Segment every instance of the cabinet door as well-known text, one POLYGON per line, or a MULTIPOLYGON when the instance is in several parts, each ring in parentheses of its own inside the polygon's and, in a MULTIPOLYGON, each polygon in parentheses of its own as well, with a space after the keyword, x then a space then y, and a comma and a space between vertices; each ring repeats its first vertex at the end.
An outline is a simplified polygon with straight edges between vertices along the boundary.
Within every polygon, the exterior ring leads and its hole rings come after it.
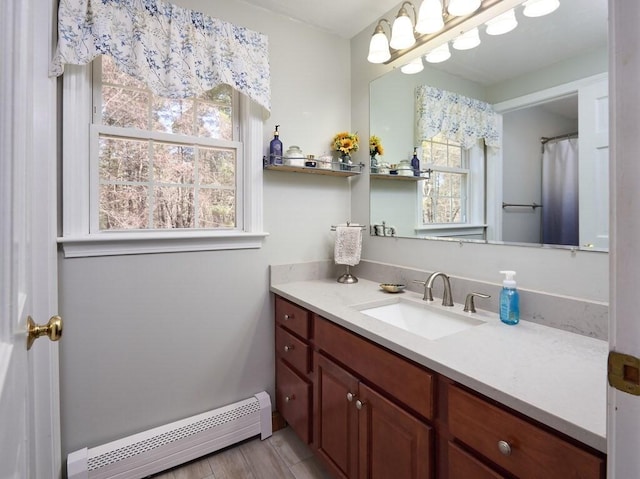
POLYGON ((357 406, 359 413, 359 479, 392 479, 396 478, 411 479, 427 479, 432 477, 433 459, 432 429, 416 418, 361 383, 359 387, 359 396, 357 406))
POLYGON ((311 441, 311 384, 297 374, 281 359, 276 359, 276 407, 283 417, 304 443, 309 444, 311 441))
POLYGON ((357 445, 358 437, 357 422, 358 418, 355 404, 358 387, 358 380, 322 355, 314 353, 314 362, 316 374, 314 411, 315 425, 315 445, 319 456, 333 475, 338 478, 355 478, 357 467, 357 445))

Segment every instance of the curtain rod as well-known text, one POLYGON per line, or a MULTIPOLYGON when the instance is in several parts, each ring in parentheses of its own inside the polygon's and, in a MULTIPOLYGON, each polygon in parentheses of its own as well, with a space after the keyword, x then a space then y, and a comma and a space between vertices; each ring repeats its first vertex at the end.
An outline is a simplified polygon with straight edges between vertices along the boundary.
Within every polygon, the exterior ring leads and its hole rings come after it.
POLYGON ((561 139, 566 139, 574 137, 578 137, 578 132, 574 132, 566 134, 552 137, 541 137, 541 142, 543 145, 550 141, 561 139))

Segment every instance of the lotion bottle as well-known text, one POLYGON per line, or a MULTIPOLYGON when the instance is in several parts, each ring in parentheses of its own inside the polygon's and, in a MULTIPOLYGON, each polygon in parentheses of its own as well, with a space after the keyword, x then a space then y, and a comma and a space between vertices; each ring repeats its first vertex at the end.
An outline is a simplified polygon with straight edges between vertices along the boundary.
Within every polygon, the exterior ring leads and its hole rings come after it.
POLYGON ((513 279, 515 275, 515 271, 505 271, 499 271, 506 276, 503 282, 503 287, 500 294, 500 319, 504 324, 515 325, 519 323, 519 294, 516 288, 516 281, 513 279))
POLYGON ((283 165, 283 148, 281 140, 279 138, 279 134, 278 129, 280 125, 275 125, 274 138, 270 141, 269 154, 269 163, 272 165, 283 165))

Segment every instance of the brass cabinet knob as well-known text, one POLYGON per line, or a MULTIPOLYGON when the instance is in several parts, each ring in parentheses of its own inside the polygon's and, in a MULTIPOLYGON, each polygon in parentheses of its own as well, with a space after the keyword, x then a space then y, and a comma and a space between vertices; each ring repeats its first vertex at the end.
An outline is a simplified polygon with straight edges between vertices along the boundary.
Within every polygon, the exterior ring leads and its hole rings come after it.
POLYGON ((350 392, 348 392, 346 396, 348 401, 351 403, 356 396, 356 395, 350 392))
POLYGON ((359 400, 357 400, 356 403, 356 408, 359 410, 361 410, 364 406, 366 404, 359 400))
POLYGON ((293 346, 285 345, 283 349, 284 349, 285 352, 288 352, 294 349, 293 346))
POLYGON ((286 321, 292 318, 294 316, 287 315, 289 314, 284 314, 283 320, 284 319, 286 321))
POLYGON ((41 336, 47 335, 51 341, 57 341, 61 338, 63 329, 63 322, 60 316, 55 315, 51 317, 46 325, 42 326, 36 324, 30 316, 28 316, 27 321, 28 334, 27 339, 27 349, 29 350, 32 346, 34 341, 41 336))
POLYGON ((497 445, 498 445, 499 452, 505 456, 507 456, 511 455, 512 451, 510 444, 506 441, 500 440, 497 445))

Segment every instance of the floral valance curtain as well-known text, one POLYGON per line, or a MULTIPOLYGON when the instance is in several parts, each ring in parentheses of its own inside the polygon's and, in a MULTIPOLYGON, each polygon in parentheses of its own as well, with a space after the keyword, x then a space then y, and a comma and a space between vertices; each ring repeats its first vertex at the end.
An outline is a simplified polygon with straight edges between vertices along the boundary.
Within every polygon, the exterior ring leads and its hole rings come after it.
POLYGON ((270 79, 267 36, 197 12, 157 0, 60 0, 58 16, 59 37, 57 50, 50 67, 50 75, 55 76, 62 75, 65 64, 83 65, 89 63, 98 55, 108 55, 114 59, 120 70, 146 83, 153 93, 170 98, 186 98, 199 95, 220 84, 227 84, 254 100, 268 112, 270 108, 270 79))
POLYGON ((497 148, 501 147, 501 128, 499 128, 499 114, 495 112, 490 104, 471 98, 422 84, 415 89, 416 117, 416 134, 418 142, 431 138, 439 133, 449 140, 460 142, 465 150, 475 145, 479 139, 484 139, 486 145, 497 148))

